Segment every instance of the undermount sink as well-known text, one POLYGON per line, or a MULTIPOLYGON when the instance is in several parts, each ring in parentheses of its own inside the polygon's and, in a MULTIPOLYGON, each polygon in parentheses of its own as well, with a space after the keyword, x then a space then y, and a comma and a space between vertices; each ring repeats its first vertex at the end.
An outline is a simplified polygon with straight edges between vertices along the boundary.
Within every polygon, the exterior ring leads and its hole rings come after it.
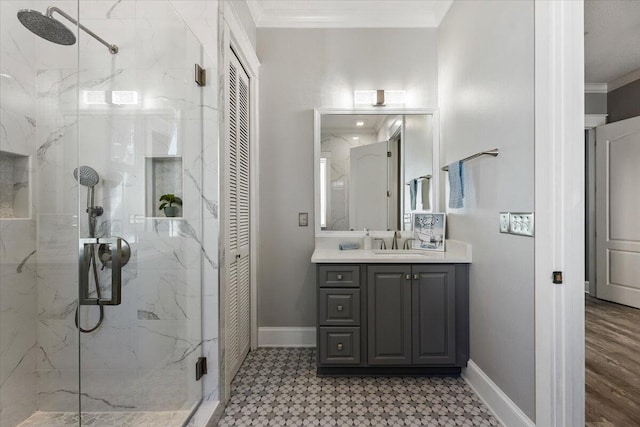
POLYGON ((433 254, 428 251, 412 249, 382 249, 380 250, 373 250, 374 254, 378 256, 396 257, 419 256, 429 256, 433 254))

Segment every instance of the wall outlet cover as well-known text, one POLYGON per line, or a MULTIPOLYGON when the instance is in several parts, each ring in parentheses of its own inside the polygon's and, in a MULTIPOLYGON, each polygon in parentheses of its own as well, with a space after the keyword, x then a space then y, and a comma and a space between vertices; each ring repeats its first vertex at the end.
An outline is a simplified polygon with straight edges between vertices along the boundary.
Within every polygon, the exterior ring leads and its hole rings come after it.
POLYGON ((510 216, 509 212, 501 212, 499 215, 499 222, 500 232, 503 233, 509 233, 510 229, 510 216))
POLYGON ((302 227, 307 227, 308 225, 308 213, 304 212, 306 213, 299 213, 299 226, 302 227))
POLYGON ((533 237, 534 235, 534 214, 521 212, 522 213, 510 213, 510 233, 516 235, 528 236, 533 237))

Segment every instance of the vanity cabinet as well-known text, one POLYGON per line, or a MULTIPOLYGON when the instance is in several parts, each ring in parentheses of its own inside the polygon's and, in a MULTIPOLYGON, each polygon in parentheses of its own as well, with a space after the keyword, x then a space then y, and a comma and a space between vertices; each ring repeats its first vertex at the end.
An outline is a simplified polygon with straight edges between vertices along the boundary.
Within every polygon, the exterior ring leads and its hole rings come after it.
POLYGON ((412 324, 411 313, 412 307, 411 284, 411 265, 369 265, 367 269, 367 310, 368 314, 367 331, 367 360, 369 365, 408 365, 412 363, 411 356, 412 342, 412 324))
POLYGON ((368 373, 401 374, 456 374, 467 364, 469 351, 468 314, 468 264, 431 263, 427 264, 364 264, 353 266, 318 264, 318 295, 319 299, 318 324, 318 373, 323 374, 364 374, 368 373), (352 271, 349 287, 336 287, 326 279, 331 272, 336 273, 347 267, 352 271), (357 284, 352 280, 357 269, 357 284), (360 305, 354 304, 359 297, 360 305))

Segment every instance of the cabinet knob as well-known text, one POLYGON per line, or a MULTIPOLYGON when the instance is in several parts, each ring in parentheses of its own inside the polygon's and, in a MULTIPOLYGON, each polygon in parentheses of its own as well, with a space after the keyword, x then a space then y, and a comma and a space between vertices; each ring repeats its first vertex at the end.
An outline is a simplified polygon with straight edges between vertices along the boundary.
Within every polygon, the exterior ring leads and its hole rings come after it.
POLYGON ((411 279, 411 275, 410 274, 406 274, 405 278, 406 280, 410 280, 411 279))
POLYGON ((337 311, 340 312, 344 311, 343 310, 343 306, 342 305, 338 305, 337 307, 337 311))
POLYGON ((338 343, 337 345, 337 349, 338 351, 342 351, 343 349, 343 345, 342 343, 338 343))
POLYGON ((341 274, 337 274, 337 280, 343 280, 343 275, 341 274))
POLYGON ((413 278, 415 279, 413 280, 418 280, 419 278, 419 274, 414 274, 413 278))

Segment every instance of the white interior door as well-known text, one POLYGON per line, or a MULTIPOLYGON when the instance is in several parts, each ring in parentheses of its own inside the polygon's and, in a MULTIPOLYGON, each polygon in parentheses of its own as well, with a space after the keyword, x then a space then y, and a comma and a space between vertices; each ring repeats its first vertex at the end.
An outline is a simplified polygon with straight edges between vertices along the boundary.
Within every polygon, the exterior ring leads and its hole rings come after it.
POLYGON ((597 297, 618 303, 640 308, 640 223, 639 219, 640 205, 640 116, 596 128, 596 202, 596 218, 597 228, 596 232, 597 256, 596 264, 597 284, 597 297))
POLYGON ((351 230, 361 230, 367 228, 374 230, 387 230, 387 141, 351 148, 350 153, 349 213, 349 225, 351 230))
POLYGON ((225 260, 226 297, 227 305, 225 312, 226 321, 225 348, 225 379, 230 384, 249 351, 250 343, 250 228, 249 156, 250 152, 249 113, 249 78, 234 53, 230 51, 228 64, 229 82, 226 111, 227 121, 225 160, 226 167, 224 192, 225 196, 225 247, 226 251, 225 260))

